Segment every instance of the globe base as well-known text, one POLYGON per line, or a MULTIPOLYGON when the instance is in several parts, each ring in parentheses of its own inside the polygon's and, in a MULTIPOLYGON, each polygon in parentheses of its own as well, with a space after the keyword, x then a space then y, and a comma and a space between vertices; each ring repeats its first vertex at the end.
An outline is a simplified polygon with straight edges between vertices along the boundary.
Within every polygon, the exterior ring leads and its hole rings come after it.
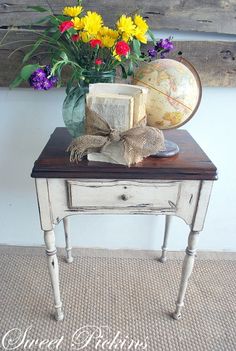
POLYGON ((169 140, 165 140, 165 150, 159 152, 150 156, 155 157, 162 158, 171 157, 177 155, 179 152, 179 148, 177 144, 169 140))

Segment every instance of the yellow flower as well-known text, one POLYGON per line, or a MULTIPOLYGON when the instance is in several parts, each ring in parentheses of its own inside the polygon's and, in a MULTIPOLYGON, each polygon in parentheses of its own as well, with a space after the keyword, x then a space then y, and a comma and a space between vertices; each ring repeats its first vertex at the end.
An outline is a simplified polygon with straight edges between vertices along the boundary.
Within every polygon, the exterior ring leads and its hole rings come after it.
POLYGON ((119 35, 118 31, 117 31, 105 26, 103 26, 99 32, 103 37, 103 35, 106 36, 106 35, 111 37, 112 38, 116 39, 120 36, 119 35))
POLYGON ((116 24, 117 26, 118 31, 122 34, 122 39, 126 41, 130 41, 128 40, 131 39, 134 33, 136 27, 131 17, 128 17, 124 15, 122 15, 119 20, 118 20, 116 24))
POLYGON ((74 17, 78 16, 79 15, 80 15, 83 10, 82 6, 75 6, 73 7, 65 7, 63 11, 63 14, 67 16, 74 17))
POLYGON ((106 26, 102 26, 100 30, 99 31, 99 35, 103 36, 101 35, 107 35, 109 28, 106 26))
POLYGON ((113 47, 116 41, 116 39, 111 37, 107 35, 106 35, 102 37, 101 38, 102 44, 104 47, 111 48, 113 47))
POLYGON ((119 35, 118 31, 116 31, 108 27, 104 26, 102 26, 98 33, 96 37, 102 41, 103 46, 109 48, 113 47, 115 43, 119 36, 119 35))
POLYGON ((79 30, 80 30, 84 28, 84 22, 83 18, 74 17, 76 18, 72 19, 72 21, 74 25, 74 29, 79 30))
POLYGON ((132 40, 132 36, 124 32, 122 35, 122 40, 126 42, 128 42, 131 38, 132 40))
POLYGON ((82 32, 81 34, 81 38, 84 43, 86 43, 90 41, 91 40, 91 36, 86 32, 82 32))
POLYGON ((137 27, 141 33, 142 32, 144 35, 148 30, 149 28, 146 22, 141 16, 136 14, 134 17, 134 22, 137 27))
POLYGON ((141 42, 145 44, 147 43, 147 36, 137 27, 135 31, 134 36, 141 42))
POLYGON ((113 52, 113 56, 117 61, 121 61, 121 57, 119 54, 118 56, 115 49, 113 52))
POLYGON ((96 35, 98 33, 102 26, 103 22, 101 15, 95 12, 88 11, 86 16, 84 18, 84 30, 88 32, 88 33, 92 35, 96 35))

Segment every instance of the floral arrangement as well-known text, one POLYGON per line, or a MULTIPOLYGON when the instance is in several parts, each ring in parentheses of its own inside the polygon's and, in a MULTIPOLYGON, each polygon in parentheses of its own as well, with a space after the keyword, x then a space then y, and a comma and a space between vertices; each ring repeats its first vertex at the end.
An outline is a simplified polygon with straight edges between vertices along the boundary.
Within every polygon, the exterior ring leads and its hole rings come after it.
POLYGON ((37 33, 39 37, 25 56, 22 64, 26 64, 39 48, 46 48, 50 58, 50 64, 45 66, 39 64, 28 64, 23 67, 19 75, 11 85, 13 87, 18 86, 23 80, 28 80, 32 88, 39 90, 47 90, 61 84, 61 72, 65 66, 69 66, 71 72, 70 77, 67 83, 67 91, 74 85, 83 79, 84 72, 89 71, 108 71, 115 70, 117 66, 121 67, 122 73, 124 78, 133 74, 134 68, 139 62, 157 57, 157 54, 161 52, 162 57, 174 47, 169 38, 156 43, 153 35, 148 26, 145 19, 137 13, 132 16, 123 14, 116 22, 114 28, 107 27, 104 22, 102 17, 99 13, 90 11, 85 11, 82 6, 82 0, 78 0, 78 5, 71 7, 65 7, 62 14, 56 15, 41 6, 31 6, 30 8, 39 12, 49 12, 49 14, 34 24, 47 26, 45 30, 37 33), (141 44, 147 44, 147 34, 152 39, 154 47, 149 50, 147 55, 141 53, 141 44))

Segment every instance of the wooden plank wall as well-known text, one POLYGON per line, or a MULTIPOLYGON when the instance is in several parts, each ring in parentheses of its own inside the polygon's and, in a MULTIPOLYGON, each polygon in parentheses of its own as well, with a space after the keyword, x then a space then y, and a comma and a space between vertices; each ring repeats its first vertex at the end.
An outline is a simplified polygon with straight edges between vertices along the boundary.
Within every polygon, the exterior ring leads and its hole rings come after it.
MULTIPOLYGON (((213 32, 232 35, 232 40, 228 41, 183 41, 175 42, 176 50, 172 57, 176 56, 178 51, 182 51, 185 58, 187 59, 195 66, 199 73, 204 86, 236 86, 236 0, 157 0, 151 0, 147 1, 143 0, 87 0, 84 3, 87 9, 97 10, 103 15, 105 22, 111 25, 123 12, 130 13, 140 10, 143 16, 147 19, 150 26, 153 30, 166 29, 171 33, 172 30, 183 31, 194 31, 211 33, 213 32)), ((29 0, 7 1, 0 0, 0 86, 8 86, 10 81, 13 79, 20 66, 22 58, 37 35, 30 30, 29 26, 35 20, 46 14, 39 14, 27 9, 28 5, 38 5, 50 8, 56 13, 60 13, 65 5, 75 5, 76 2, 72 0, 29 0), (25 47, 11 56, 13 51, 21 46, 25 47)), ((38 61, 39 57, 36 55, 33 60, 38 61)))

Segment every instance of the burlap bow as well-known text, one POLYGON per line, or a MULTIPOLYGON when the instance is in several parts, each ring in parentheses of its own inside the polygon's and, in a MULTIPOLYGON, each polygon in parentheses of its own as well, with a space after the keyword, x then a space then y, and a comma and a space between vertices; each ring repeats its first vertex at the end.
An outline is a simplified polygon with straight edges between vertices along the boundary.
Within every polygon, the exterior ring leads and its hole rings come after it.
POLYGON ((72 141, 67 150, 70 154, 70 162, 77 162, 90 152, 100 152, 109 144, 115 141, 122 141, 124 148, 124 157, 128 166, 135 164, 141 161, 146 157, 165 149, 163 132, 156 128, 147 126, 137 126, 121 133, 117 129, 112 129, 108 123, 99 115, 94 111, 86 107, 86 128, 87 134, 77 138, 72 141))

